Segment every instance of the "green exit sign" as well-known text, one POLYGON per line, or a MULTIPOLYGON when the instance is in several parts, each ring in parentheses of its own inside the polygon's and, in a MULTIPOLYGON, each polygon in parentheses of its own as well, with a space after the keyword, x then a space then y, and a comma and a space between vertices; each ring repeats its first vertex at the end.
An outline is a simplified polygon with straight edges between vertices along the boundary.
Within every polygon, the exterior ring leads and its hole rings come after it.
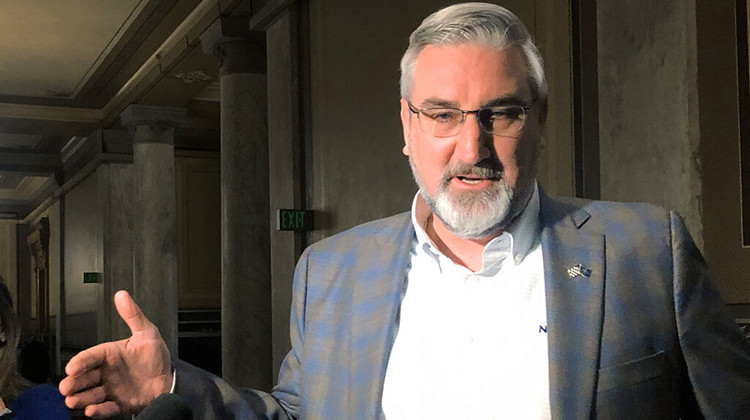
POLYGON ((308 231, 312 230, 312 211, 307 210, 289 209, 279 209, 277 217, 277 230, 284 231, 308 231))
POLYGON ((98 272, 84 272, 83 275, 83 282, 88 284, 95 283, 101 283, 101 280, 103 276, 103 274, 98 272))

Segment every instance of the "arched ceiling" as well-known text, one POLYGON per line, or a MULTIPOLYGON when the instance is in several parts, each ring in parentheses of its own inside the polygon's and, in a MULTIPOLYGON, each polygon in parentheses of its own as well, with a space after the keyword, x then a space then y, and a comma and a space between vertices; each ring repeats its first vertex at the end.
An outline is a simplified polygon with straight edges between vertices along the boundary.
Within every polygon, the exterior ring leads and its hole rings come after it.
POLYGON ((72 174, 68 161, 91 133, 116 133, 112 148, 128 148, 119 119, 120 112, 131 103, 188 108, 188 124, 176 136, 177 146, 218 150, 219 117, 218 59, 202 51, 199 37, 219 16, 230 15, 252 16, 252 11, 262 8, 264 0, 80 0, 48 1, 8 0, 3 2, 0 23, 3 35, 0 39, 0 218, 23 218, 49 188, 60 187, 72 174))

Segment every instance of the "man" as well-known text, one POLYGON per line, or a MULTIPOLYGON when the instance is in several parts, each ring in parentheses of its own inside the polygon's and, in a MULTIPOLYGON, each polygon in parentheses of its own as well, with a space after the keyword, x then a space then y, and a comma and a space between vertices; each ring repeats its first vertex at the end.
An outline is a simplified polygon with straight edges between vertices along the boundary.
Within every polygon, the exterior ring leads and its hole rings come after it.
POLYGON ((551 198, 536 186, 535 175, 546 109, 546 87, 540 56, 522 23, 507 10, 490 4, 471 3, 448 7, 428 17, 412 35, 402 62, 401 114, 407 156, 420 189, 410 212, 362 225, 312 245, 301 258, 296 271, 291 322, 292 349, 283 363, 278 384, 271 393, 234 389, 221 380, 170 356, 157 331, 124 291, 114 296, 118 311, 134 332, 129 340, 99 345, 72 358, 60 387, 69 407, 86 407, 87 416, 139 411, 159 394, 172 390, 188 402, 197 418, 302 418, 309 419, 444 418, 745 418, 750 416, 750 349, 713 288, 704 263, 678 215, 653 206, 551 198))

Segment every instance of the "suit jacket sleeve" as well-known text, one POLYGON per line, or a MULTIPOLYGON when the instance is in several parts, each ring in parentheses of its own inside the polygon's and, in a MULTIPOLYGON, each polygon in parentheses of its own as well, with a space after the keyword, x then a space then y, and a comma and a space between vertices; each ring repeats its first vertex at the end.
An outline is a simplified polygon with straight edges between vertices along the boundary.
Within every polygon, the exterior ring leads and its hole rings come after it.
POLYGON ((216 420, 225 419, 286 419, 290 418, 283 409, 278 400, 268 393, 256 390, 233 387, 220 378, 201 369, 179 360, 175 360, 174 363, 177 374, 177 382, 175 388, 175 393, 181 396, 189 405, 193 412, 193 418, 198 419, 216 420))
POLYGON ((750 345, 730 316, 717 290, 710 279, 706 263, 691 238, 682 220, 676 214, 671 213, 674 290, 674 300, 677 331, 693 394, 703 416, 707 418, 750 418, 750 345))
POLYGON ((304 330, 304 317, 307 262, 308 250, 302 256, 295 272, 290 331, 292 344, 292 349, 285 358, 280 371, 278 384, 271 393, 251 389, 234 387, 215 375, 180 360, 175 360, 176 378, 175 393, 181 396, 190 405, 195 419, 295 419, 300 417, 298 383, 300 360, 299 354, 302 344, 301 336, 304 330))

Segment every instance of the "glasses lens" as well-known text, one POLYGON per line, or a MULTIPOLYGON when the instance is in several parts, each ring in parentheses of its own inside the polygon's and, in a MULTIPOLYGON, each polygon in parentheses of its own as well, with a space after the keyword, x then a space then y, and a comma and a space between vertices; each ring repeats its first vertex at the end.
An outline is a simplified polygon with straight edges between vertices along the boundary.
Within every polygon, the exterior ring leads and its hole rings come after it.
POLYGON ((479 120, 485 130, 499 136, 515 136, 523 125, 525 118, 525 111, 523 107, 517 106, 508 106, 506 107, 495 107, 482 109, 479 114, 479 120))
POLYGON ((419 120, 421 129, 426 133, 438 137, 446 137, 455 135, 460 129, 463 114, 460 110, 447 108, 431 108, 422 110, 419 120))

